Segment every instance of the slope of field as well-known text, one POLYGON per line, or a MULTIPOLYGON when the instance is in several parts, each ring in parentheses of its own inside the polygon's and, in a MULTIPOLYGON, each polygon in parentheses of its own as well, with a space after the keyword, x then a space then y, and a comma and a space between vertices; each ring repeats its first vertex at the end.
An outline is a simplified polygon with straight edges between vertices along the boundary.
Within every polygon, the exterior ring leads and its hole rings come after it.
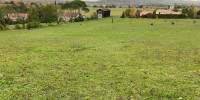
POLYGON ((155 99, 173 99, 198 100, 200 96, 200 42, 200 34, 199 30, 200 24, 200 20, 197 20, 197 24, 193 24, 193 20, 169 20, 137 19, 124 19, 114 18, 114 23, 111 23, 111 18, 94 21, 89 21, 81 23, 69 23, 62 25, 29 30, 20 30, 0 31, 0 100, 21 99, 41 100, 48 99, 54 100, 59 99, 69 100, 88 99, 100 99, 104 100, 115 99, 146 99, 150 100, 155 99), (171 25, 171 21, 175 21, 175 25, 171 25), (154 26, 149 25, 153 22, 154 26))

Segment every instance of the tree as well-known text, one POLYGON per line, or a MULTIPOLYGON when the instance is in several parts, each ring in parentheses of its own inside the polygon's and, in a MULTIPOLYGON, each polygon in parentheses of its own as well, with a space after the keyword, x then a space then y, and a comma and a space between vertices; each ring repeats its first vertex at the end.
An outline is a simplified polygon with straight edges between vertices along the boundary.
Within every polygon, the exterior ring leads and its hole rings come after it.
POLYGON ((184 8, 183 10, 182 8, 182 13, 184 14, 188 14, 189 10, 188 8, 184 8))
POLYGON ((200 9, 197 13, 198 16, 200 16, 200 9))
POLYGON ((98 7, 96 6, 98 5, 93 5, 94 8, 98 7))
POLYGON ((130 16, 130 18, 135 18, 136 16, 136 10, 135 9, 131 9, 130 16))
POLYGON ((6 23, 4 18, 5 14, 2 8, 0 10, 0 24, 2 24, 5 28, 6 23))
POLYGON ((78 0, 73 0, 75 1, 67 2, 63 5, 62 4, 62 9, 66 9, 72 11, 74 11, 78 10, 79 15, 81 10, 88 12, 86 11, 89 11, 89 8, 88 10, 86 3, 84 1, 78 0))
POLYGON ((178 5, 176 4, 174 4, 174 8, 173 11, 178 12, 178 5))
POLYGON ((39 21, 39 14, 33 7, 30 13, 29 13, 27 21, 30 22, 39 21))
POLYGON ((83 11, 87 13, 90 11, 88 8, 82 8, 83 11))
POLYGON ((139 5, 139 8, 143 8, 145 6, 143 5, 139 5))
POLYGON ((14 1, 10 1, 11 6, 12 5, 15 5, 15 2, 14 1))
POLYGON ((194 5, 192 4, 188 9, 188 16, 191 18, 195 18, 196 17, 196 13, 194 5))
POLYGON ((130 8, 125 10, 125 15, 126 17, 130 17, 131 15, 130 16, 131 10, 130 8))
POLYGON ((70 10, 68 11, 73 12, 77 9, 75 4, 72 2, 67 2, 60 7, 65 10, 70 10))
POLYGON ((124 13, 125 13, 125 16, 131 18, 135 18, 136 16, 136 10, 128 8, 129 9, 126 9, 124 13))
POLYGON ((154 10, 152 17, 152 18, 156 18, 156 11, 158 10, 154 10))
POLYGON ((183 14, 187 14, 189 18, 195 18, 197 13, 196 13, 194 5, 193 4, 187 8, 184 8, 182 11, 183 14))
POLYGON ((125 12, 123 11, 121 16, 119 17, 121 18, 125 18, 125 12))
POLYGON ((72 1, 76 7, 74 7, 78 9, 78 13, 80 14, 80 10, 87 7, 86 3, 83 1, 79 0, 76 0, 72 1))
MULTIPOLYGON (((62 9, 67 10, 68 10, 72 13, 76 12, 78 10, 79 15, 82 13, 80 12, 81 10, 87 13, 88 11, 89 13, 89 9, 87 7, 86 3, 84 1, 78 0, 73 0, 75 1, 67 2, 61 6, 62 9)), ((71 13, 71 18, 70 19, 74 18, 73 17, 71 13)))
POLYGON ((26 6, 23 2, 19 2, 18 4, 20 5, 16 6, 15 6, 17 10, 15 10, 19 13, 27 13, 28 11, 27 7, 26 6))
POLYGON ((49 22, 49 24, 53 22, 57 21, 58 18, 56 17, 58 17, 57 14, 55 7, 51 5, 45 5, 47 6, 42 6, 41 9, 42 16, 40 20, 41 20, 41 22, 48 24, 49 22))

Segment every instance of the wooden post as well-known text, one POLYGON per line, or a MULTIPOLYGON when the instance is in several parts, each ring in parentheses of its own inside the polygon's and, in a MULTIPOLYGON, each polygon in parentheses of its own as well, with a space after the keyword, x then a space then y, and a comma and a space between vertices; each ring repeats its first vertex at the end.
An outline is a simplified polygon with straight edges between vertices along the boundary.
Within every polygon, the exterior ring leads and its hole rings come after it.
POLYGON ((112 16, 112 18, 112 24, 114 21, 112 16))

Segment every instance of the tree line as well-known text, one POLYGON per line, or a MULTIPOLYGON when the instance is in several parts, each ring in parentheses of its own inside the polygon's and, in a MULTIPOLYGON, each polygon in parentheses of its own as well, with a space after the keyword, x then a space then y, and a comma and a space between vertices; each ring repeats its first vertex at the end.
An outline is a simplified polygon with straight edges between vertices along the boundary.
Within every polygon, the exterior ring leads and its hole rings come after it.
MULTIPOLYGON (((195 6, 193 4, 188 7, 186 7, 182 9, 176 4, 175 3, 173 11, 176 12, 182 11, 181 12, 183 13, 179 15, 167 14, 162 14, 162 15, 156 14, 157 9, 154 10, 152 14, 152 18, 156 18, 157 15, 158 15, 163 18, 200 18, 200 10, 197 11, 197 9, 195 9, 195 6)), ((140 14, 141 10, 136 10, 132 8, 129 8, 124 11, 123 12, 121 16, 121 18, 126 18, 124 17, 133 18, 138 18, 140 17, 139 12, 140 14)))

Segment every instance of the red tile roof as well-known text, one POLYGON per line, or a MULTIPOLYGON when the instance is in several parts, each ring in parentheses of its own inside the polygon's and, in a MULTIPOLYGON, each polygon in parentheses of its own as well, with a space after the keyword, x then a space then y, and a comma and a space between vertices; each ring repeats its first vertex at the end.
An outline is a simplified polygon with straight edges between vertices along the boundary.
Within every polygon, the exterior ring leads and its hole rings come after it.
POLYGON ((109 11, 111 10, 107 8, 103 8, 101 10, 105 11, 109 11))
POLYGON ((9 18, 13 21, 17 21, 17 19, 21 18, 25 20, 28 18, 28 14, 26 13, 17 13, 19 14, 15 13, 10 13, 5 16, 3 17, 5 18, 9 18))
POLYGON ((157 9, 156 14, 183 14, 180 12, 176 12, 167 10, 161 9, 159 10, 158 11, 157 9))

